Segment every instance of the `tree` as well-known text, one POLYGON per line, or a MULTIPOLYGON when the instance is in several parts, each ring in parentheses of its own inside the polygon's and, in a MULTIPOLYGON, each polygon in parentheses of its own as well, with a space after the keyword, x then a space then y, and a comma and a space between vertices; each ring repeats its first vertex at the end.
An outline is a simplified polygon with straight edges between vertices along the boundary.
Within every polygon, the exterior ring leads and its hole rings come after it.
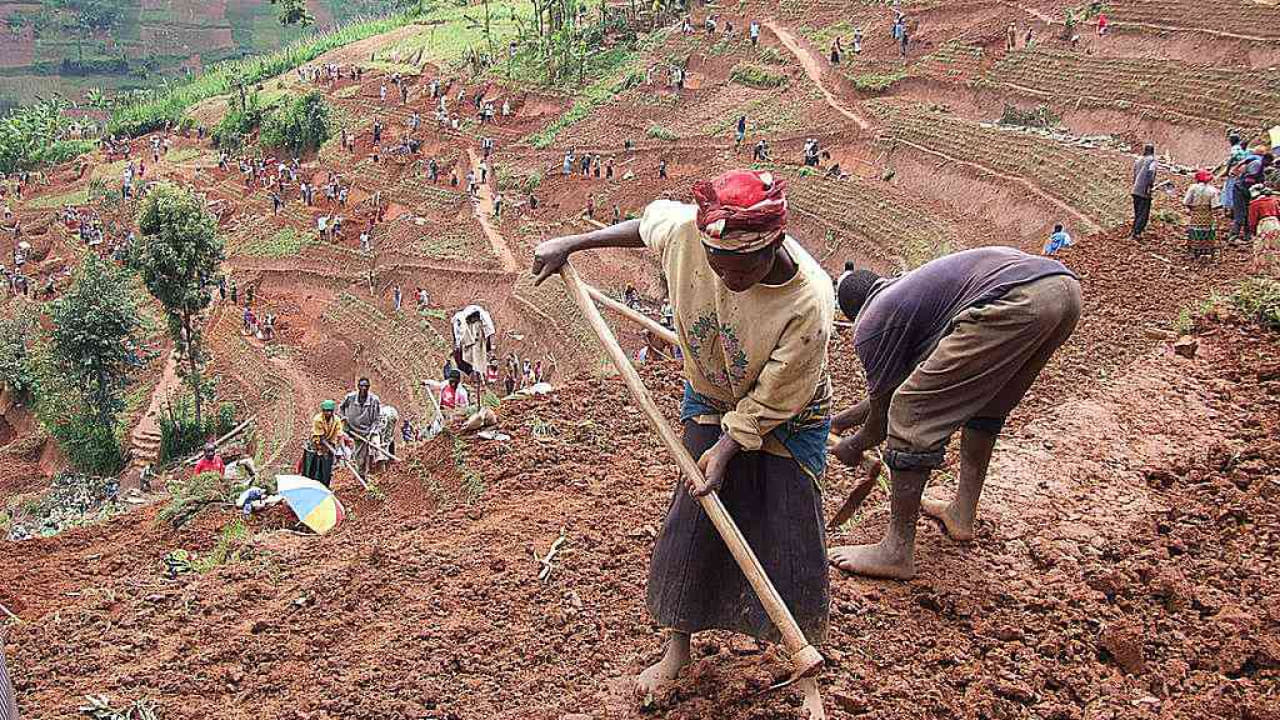
POLYGON ((294 100, 286 107, 272 114, 263 125, 260 138, 263 144, 269 147, 284 148, 296 156, 308 151, 318 149, 330 136, 332 131, 330 107, 320 92, 313 90, 294 100))
POLYGON ((128 290, 128 274, 91 254, 86 256, 66 294, 49 307, 53 328, 48 341, 31 347, 29 367, 35 379, 36 412, 76 469, 88 473, 108 475, 117 472, 123 459, 118 434, 118 417, 125 404, 124 397, 131 361, 130 343, 139 325, 136 305, 128 290))
POLYGON ((307 8, 306 0, 269 0, 272 4, 277 6, 277 17, 281 25, 299 25, 305 28, 314 22, 314 16, 310 14, 307 8))
POLYGON ((208 280, 214 276, 223 258, 223 243, 217 232, 217 219, 204 207, 204 203, 189 190, 164 181, 153 187, 142 201, 138 216, 138 227, 141 235, 132 257, 132 263, 139 271, 148 290, 163 306, 168 317, 170 334, 180 351, 185 353, 188 363, 185 377, 193 396, 197 425, 203 421, 202 404, 206 390, 201 376, 204 359, 202 332, 195 317, 211 303, 208 280))
POLYGON ((130 350, 127 344, 139 326, 139 319, 134 299, 129 295, 126 274, 92 254, 88 254, 66 294, 52 304, 51 317, 53 328, 51 334, 52 360, 59 372, 75 390, 84 406, 89 409, 100 426, 114 428, 116 414, 123 408, 123 391, 129 370, 130 350))

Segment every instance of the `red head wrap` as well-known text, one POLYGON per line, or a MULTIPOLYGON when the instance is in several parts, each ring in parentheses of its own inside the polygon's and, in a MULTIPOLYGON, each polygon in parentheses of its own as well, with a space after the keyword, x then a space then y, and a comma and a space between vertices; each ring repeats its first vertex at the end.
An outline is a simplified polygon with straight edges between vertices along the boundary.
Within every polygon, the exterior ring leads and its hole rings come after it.
POLYGON ((737 253, 749 253, 764 248, 784 235, 788 211, 785 190, 786 183, 766 171, 736 170, 725 173, 711 181, 700 181, 693 186, 692 191, 698 204, 697 224, 704 237, 704 243, 712 248, 737 253))
POLYGON ((1208 183, 1212 178, 1212 174, 1206 169, 1201 168, 1196 171, 1194 175, 1195 181, 1199 183, 1208 183))

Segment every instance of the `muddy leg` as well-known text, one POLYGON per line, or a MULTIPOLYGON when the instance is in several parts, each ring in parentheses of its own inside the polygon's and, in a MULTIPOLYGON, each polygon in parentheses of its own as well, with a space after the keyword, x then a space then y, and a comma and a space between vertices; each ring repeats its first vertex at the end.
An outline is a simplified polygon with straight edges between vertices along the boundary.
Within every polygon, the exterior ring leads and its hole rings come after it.
POLYGON ((847 573, 879 578, 898 579, 911 579, 914 575, 914 562, 913 557, 916 523, 919 513, 922 493, 929 475, 929 470, 891 470, 891 516, 885 537, 875 545, 841 546, 829 550, 829 560, 836 567, 847 573))
POLYGON ((922 509, 924 513, 940 521, 949 537, 957 541, 965 542, 973 540, 977 506, 997 437, 995 433, 965 427, 962 433, 960 478, 956 495, 950 503, 939 500, 927 498, 922 501, 922 509))
POLYGON ((679 670, 690 662, 690 652, 691 634, 672 630, 670 633, 663 657, 659 661, 642 672, 636 679, 637 692, 646 704, 650 702, 662 686, 674 680, 678 674, 679 670))

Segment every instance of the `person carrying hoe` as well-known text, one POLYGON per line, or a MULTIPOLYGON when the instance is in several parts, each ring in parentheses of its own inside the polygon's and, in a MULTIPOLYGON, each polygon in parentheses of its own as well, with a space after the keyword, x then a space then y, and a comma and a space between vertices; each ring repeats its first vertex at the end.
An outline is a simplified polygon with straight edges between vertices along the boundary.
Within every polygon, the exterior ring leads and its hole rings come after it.
MULTIPOLYGON (((563 267, 572 252, 609 247, 647 248, 660 258, 669 286, 685 379, 682 411, 685 446, 703 469, 707 484, 677 487, 652 557, 647 590, 647 609, 670 633, 663 657, 637 677, 637 692, 648 697, 674 678, 689 661, 692 633, 720 628, 775 642, 780 635, 696 498, 716 489, 808 639, 815 646, 826 637, 829 595, 819 480, 824 470, 831 394, 826 355, 835 307, 832 280, 797 242, 786 235, 787 205, 784 182, 768 173, 740 170, 694 185, 695 205, 658 199, 639 218, 585 234, 552 239, 536 247, 533 268, 538 284, 563 267)), ((797 683, 813 718, 824 717, 814 679, 797 683)))

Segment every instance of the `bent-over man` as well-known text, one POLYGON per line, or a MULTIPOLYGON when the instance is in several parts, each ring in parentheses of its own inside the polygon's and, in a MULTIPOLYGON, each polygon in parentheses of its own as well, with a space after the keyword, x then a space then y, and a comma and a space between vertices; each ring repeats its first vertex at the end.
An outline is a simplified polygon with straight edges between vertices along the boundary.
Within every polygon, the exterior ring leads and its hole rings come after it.
POLYGON ((985 247, 957 253, 933 261, 901 277, 887 280, 868 270, 845 272, 838 285, 840 310, 855 324, 855 349, 865 371, 869 398, 835 417, 833 427, 838 433, 861 425, 857 433, 837 444, 835 455, 848 466, 859 467, 864 453, 888 439, 884 458, 892 480, 891 515, 887 532, 879 544, 837 547, 829 551, 832 564, 845 572, 874 577, 908 579, 914 575, 914 539, 922 494, 931 471, 942 466, 947 442, 956 429, 961 431, 961 465, 958 490, 952 503, 925 501, 924 512, 940 520, 953 540, 972 540, 977 504, 996 439, 1004 424, 1054 352, 1072 334, 1081 310, 1080 286, 1074 275, 1058 261, 1005 247, 985 247))

